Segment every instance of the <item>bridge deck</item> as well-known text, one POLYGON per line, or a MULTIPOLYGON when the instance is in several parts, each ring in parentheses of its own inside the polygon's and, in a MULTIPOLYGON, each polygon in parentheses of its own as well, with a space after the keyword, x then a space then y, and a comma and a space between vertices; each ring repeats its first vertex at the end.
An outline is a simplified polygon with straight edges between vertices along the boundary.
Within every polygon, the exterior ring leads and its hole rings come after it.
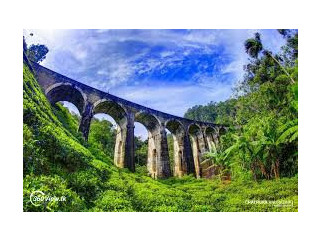
POLYGON ((181 117, 171 114, 160 111, 141 105, 125 99, 119 97, 95 88, 70 78, 54 71, 39 64, 34 62, 31 62, 34 70, 38 71, 39 70, 44 70, 49 73, 56 76, 58 78, 63 80, 63 82, 68 82, 72 84, 74 84, 82 88, 89 89, 98 93, 100 94, 98 95, 104 96, 109 99, 111 99, 117 102, 119 102, 125 105, 128 105, 134 108, 158 115, 162 115, 164 117, 169 119, 171 118, 199 124, 199 125, 216 126, 227 127, 227 125, 217 124, 209 122, 207 122, 199 121, 181 117))

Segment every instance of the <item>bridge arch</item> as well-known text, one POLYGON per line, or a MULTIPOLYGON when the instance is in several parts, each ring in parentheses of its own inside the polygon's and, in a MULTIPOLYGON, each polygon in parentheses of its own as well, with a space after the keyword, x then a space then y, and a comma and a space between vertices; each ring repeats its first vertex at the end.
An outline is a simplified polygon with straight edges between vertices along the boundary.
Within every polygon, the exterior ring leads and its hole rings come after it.
POLYGON ((216 130, 214 141, 217 148, 219 147, 221 140, 221 136, 223 136, 227 131, 226 127, 222 126, 218 126, 214 129, 216 130))
POLYGON ((227 128, 223 126, 221 126, 217 128, 217 134, 220 136, 226 133, 227 132, 227 128))
POLYGON ((57 83, 52 85, 45 90, 45 94, 50 102, 51 104, 55 104, 57 102, 62 101, 66 101, 71 103, 76 106, 80 114, 82 114, 84 110, 87 99, 86 95, 83 92, 80 88, 69 83, 57 83))
POLYGON ((160 134, 160 130, 161 124, 158 118, 157 119, 154 115, 144 112, 139 112, 135 114, 135 122, 137 122, 141 124, 147 129, 148 135, 148 145, 147 162, 147 166, 148 172, 151 177, 156 178, 158 170, 156 165, 159 165, 160 153, 160 148, 157 143, 158 143, 158 135, 160 134))
POLYGON ((146 127, 148 134, 148 151, 147 168, 150 176, 157 178, 165 178, 171 176, 169 157, 167 139, 167 135, 165 129, 164 122, 159 119, 158 117, 151 113, 143 111, 135 113, 135 121, 140 123, 146 127))
POLYGON ((183 125, 180 120, 174 119, 170 119, 165 122, 166 129, 167 128, 171 133, 176 134, 184 134, 185 132, 185 130, 183 125))
POLYGON ((205 144, 202 130, 200 126, 196 123, 193 123, 188 126, 188 132, 190 136, 192 148, 192 152, 194 161, 195 174, 197 178, 200 178, 201 176, 201 169, 200 165, 201 161, 201 157, 205 150, 205 144))
POLYGON ((126 149, 127 133, 128 129, 127 128, 128 121, 127 114, 124 108, 119 104, 113 101, 106 99, 101 99, 96 101, 93 105, 92 115, 99 114, 103 113, 109 115, 116 123, 116 141, 114 151, 114 162, 116 166, 121 167, 126 167, 126 155, 125 153, 126 149))
POLYGON ((201 133, 201 127, 196 123, 191 123, 188 127, 188 133, 191 135, 196 135, 201 133))
MULTIPOLYGON (((165 122, 165 124, 166 128, 171 132, 173 139, 173 172, 174 176, 176 176, 180 177, 188 173, 188 161, 189 159, 187 155, 188 155, 185 149, 186 147, 185 137, 186 135, 185 130, 183 125, 179 120, 175 119, 170 119, 165 122)), ((171 144, 170 147, 172 147, 171 144)))
POLYGON ((104 113, 110 115, 120 127, 127 123, 127 114, 124 108, 119 104, 114 101, 113 101, 106 99, 102 99, 97 101, 93 104, 93 114, 104 113))
POLYGON ((145 126, 149 133, 154 133, 158 131, 159 131, 161 124, 160 120, 157 117, 152 114, 147 113, 143 112, 139 112, 135 114, 135 121, 140 123, 145 126))
POLYGON ((208 145, 209 151, 216 151, 216 146, 217 142, 216 144, 217 134, 217 129, 211 126, 207 126, 205 129, 205 139, 208 145))
POLYGON ((211 126, 207 126, 206 128, 205 126, 205 133, 208 134, 213 134, 217 133, 217 129, 216 128, 211 126))

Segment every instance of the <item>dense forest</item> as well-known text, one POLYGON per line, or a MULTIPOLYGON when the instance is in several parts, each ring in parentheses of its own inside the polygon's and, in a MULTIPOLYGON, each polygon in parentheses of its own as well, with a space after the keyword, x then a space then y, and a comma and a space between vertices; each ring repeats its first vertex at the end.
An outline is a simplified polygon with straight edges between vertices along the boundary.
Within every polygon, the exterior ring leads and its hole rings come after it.
MULTIPOLYGON (((71 113, 60 103, 51 106, 39 86, 30 67, 25 62, 23 72, 23 211, 30 211, 297 211, 298 207, 298 78, 298 32, 291 30, 278 30, 286 40, 286 44, 278 54, 274 54, 263 47, 259 33, 244 43, 244 49, 248 54, 250 61, 245 67, 246 74, 234 91, 233 97, 224 102, 212 102, 205 106, 195 106, 186 112, 185 117, 193 119, 228 124, 229 128, 222 136, 215 150, 205 154, 204 158, 220 171, 214 179, 196 179, 193 175, 176 178, 154 180, 147 175, 146 167, 147 151, 147 142, 135 137, 135 158, 137 169, 135 173, 115 167, 112 160, 115 141, 115 130, 107 120, 93 119, 87 144, 78 131, 79 119, 77 115, 71 113), (43 191, 49 196, 65 196, 67 201, 61 202, 56 201, 44 202, 39 206, 33 205, 30 200, 30 194, 35 191, 43 191), (248 200, 292 201, 292 205, 280 206, 273 204, 248 204, 248 200)), ((172 136, 168 134, 170 160, 173 161, 172 136)))
POLYGON ((294 30, 277 30, 286 40, 286 45, 282 47, 282 51, 278 54, 274 54, 263 47, 260 34, 256 33, 254 38, 249 39, 243 44, 251 62, 244 66, 245 72, 244 78, 234 90, 233 97, 226 101, 217 103, 212 102, 205 106, 194 106, 186 112, 185 117, 193 119, 230 125, 230 129, 221 139, 221 143, 215 151, 207 154, 207 157, 226 171, 232 172, 232 177, 246 177, 256 179, 270 179, 295 176, 298 172, 298 32, 294 30))

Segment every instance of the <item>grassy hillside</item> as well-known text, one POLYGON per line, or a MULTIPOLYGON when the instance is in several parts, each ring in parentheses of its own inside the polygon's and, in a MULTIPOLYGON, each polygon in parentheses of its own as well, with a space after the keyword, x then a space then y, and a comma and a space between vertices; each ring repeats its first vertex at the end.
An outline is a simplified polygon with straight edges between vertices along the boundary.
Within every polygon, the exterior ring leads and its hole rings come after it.
POLYGON ((131 173, 125 169, 117 169, 108 155, 98 148, 87 147, 76 130, 78 126, 73 116, 61 106, 52 107, 47 100, 28 67, 24 64, 23 75, 23 116, 24 120, 23 127, 23 149, 24 153, 23 162, 23 211, 30 211, 298 211, 298 189, 297 178, 283 178, 278 180, 255 182, 247 180, 243 181, 222 182, 217 180, 198 180, 189 175, 180 179, 172 178, 165 180, 154 180, 142 173, 131 173), (30 200, 30 193, 41 190, 47 196, 66 197, 66 201, 54 201, 44 202, 39 206, 34 206, 30 200), (247 200, 272 200, 293 201, 293 206, 279 206, 270 203, 250 204, 247 200))

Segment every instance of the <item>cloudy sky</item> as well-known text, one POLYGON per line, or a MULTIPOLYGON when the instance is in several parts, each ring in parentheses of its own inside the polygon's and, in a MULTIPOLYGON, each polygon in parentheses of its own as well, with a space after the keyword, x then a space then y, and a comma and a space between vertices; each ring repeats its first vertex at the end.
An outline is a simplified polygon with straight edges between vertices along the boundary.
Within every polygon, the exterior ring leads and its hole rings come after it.
MULTIPOLYGON (((222 101, 228 99, 232 92, 232 87, 243 77, 243 65, 248 61, 243 46, 244 41, 258 31, 262 34, 262 41, 265 48, 277 52, 284 43, 282 37, 274 30, 41 30, 29 29, 24 31, 28 45, 35 43, 48 45, 49 51, 46 58, 41 64, 53 70, 85 84, 110 93, 122 98, 162 111, 179 116, 183 116, 187 109, 195 105, 206 104, 211 101, 222 101)), ((141 130, 136 129, 142 136, 141 130)))

